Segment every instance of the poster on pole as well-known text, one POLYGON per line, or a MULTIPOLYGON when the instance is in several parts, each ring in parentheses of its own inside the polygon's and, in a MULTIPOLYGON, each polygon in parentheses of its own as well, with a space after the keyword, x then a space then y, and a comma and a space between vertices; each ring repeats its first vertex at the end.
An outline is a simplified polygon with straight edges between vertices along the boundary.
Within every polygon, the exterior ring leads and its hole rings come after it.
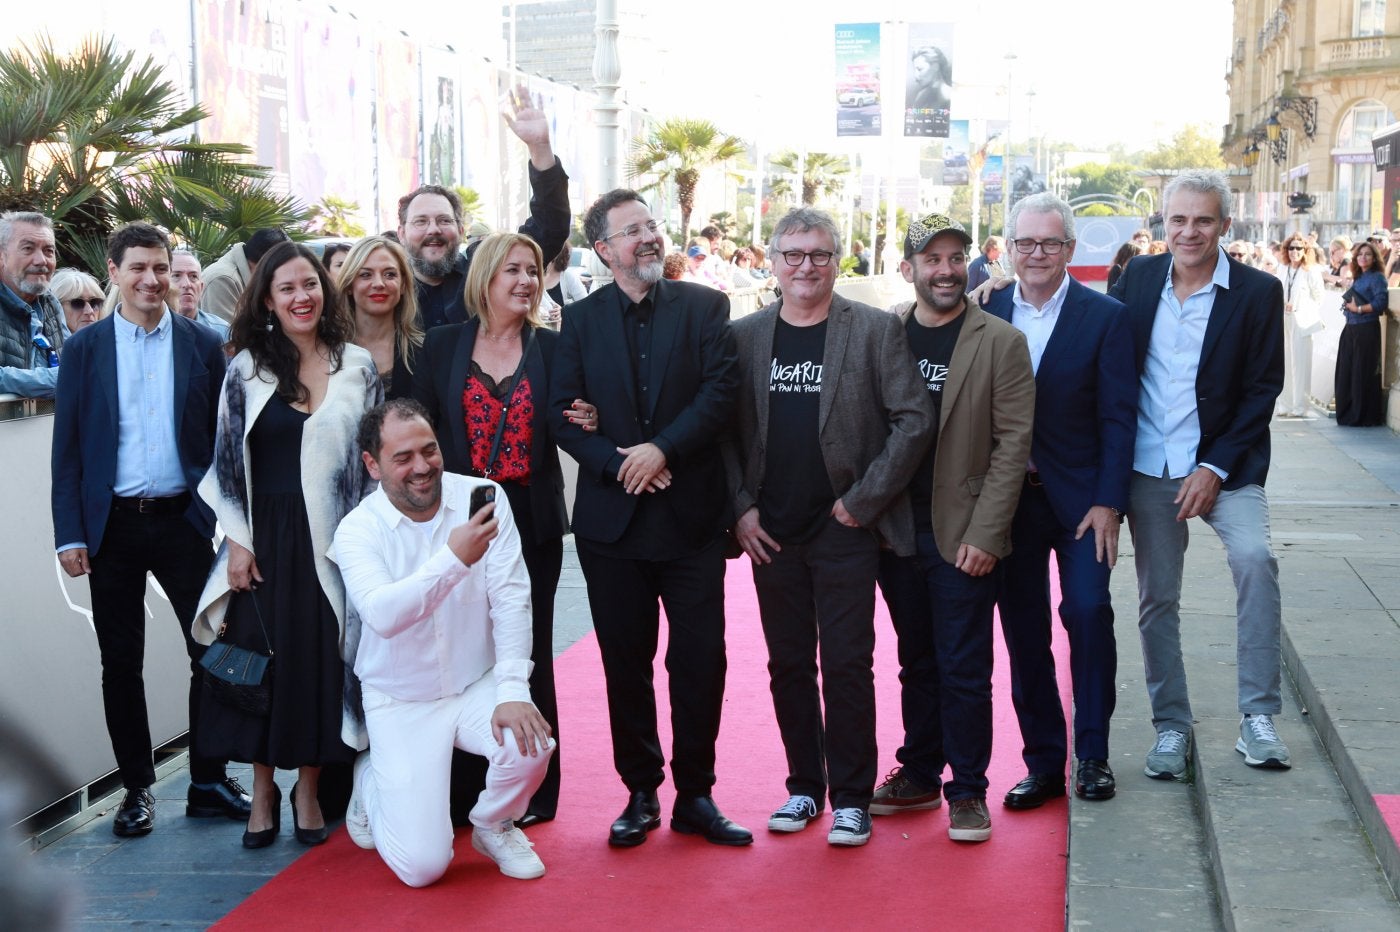
POLYGON ((836 24, 835 29, 835 60, 836 126, 837 136, 881 136, 880 23, 858 23, 854 24, 836 24))
POLYGON ((989 204, 1000 204, 1003 197, 1003 155, 987 155, 982 167, 981 178, 983 194, 983 202, 989 204))
POLYGON ((950 121, 948 140, 944 145, 941 183, 945 185, 967 185, 970 181, 970 144, 969 121, 965 120, 950 121))
POLYGON ((925 137, 946 138, 949 134, 952 78, 953 23, 912 23, 908 26, 904 118, 904 136, 909 137, 925 137))

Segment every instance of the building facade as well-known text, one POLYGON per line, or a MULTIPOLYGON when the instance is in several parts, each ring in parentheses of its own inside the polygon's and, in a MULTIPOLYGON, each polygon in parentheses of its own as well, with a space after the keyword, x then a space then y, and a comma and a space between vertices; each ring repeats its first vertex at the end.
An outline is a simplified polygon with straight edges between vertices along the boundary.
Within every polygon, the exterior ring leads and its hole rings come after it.
POLYGON ((1355 239, 1389 220, 1394 211, 1385 209, 1382 182, 1376 171, 1371 144, 1373 134, 1395 122, 1400 109, 1400 0, 1234 0, 1233 50, 1226 71, 1232 118, 1225 128, 1221 151, 1229 166, 1249 170, 1234 174, 1238 195, 1234 213, 1239 236, 1272 241, 1295 229, 1314 229, 1323 240, 1342 233, 1355 239))

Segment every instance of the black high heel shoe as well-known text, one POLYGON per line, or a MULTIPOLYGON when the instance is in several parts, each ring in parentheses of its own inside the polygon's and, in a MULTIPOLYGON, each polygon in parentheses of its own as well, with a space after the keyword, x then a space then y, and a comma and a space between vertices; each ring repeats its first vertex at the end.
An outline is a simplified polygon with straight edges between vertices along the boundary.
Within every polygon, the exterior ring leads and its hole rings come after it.
POLYGON ((242 846, 248 849, 254 849, 263 848, 271 845, 280 831, 281 802, 282 798, 280 788, 273 784, 272 827, 261 831, 255 832, 245 830, 242 837, 242 846))
POLYGON ((321 828, 310 829, 302 828, 299 822, 296 799, 299 780, 294 786, 291 792, 291 802, 294 825, 294 836, 299 843, 309 846, 315 846, 325 843, 328 838, 328 829, 324 824, 321 828))

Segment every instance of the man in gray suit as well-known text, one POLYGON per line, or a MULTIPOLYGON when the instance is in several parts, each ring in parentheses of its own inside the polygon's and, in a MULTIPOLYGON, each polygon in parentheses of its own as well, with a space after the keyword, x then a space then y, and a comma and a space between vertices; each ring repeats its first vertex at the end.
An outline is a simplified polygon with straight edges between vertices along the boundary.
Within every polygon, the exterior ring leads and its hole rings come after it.
POLYGON ((910 365, 906 340, 898 317, 833 294, 841 243, 837 226, 827 213, 803 206, 790 212, 776 224, 772 249, 782 300, 734 324, 741 372, 735 436, 725 450, 738 541, 751 559, 766 643, 775 711, 788 759, 788 801, 769 818, 770 831, 797 832, 820 813, 828 788, 834 812, 828 842, 834 845, 863 845, 870 836, 869 810, 877 769, 873 674, 874 588, 882 543, 905 555, 914 552, 913 520, 905 490, 933 433, 932 407, 918 372, 910 365))

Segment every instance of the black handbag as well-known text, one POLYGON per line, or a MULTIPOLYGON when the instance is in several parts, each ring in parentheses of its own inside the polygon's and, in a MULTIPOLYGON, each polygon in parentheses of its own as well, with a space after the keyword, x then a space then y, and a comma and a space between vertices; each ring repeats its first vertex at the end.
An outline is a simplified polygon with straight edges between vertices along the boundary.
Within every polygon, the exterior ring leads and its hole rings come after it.
POLYGON ((216 641, 205 650, 199 662, 206 672, 205 681, 212 696, 221 703, 254 716, 266 716, 270 713, 273 652, 255 593, 250 590, 246 595, 252 602, 267 650, 266 654, 237 645, 226 639, 228 632, 228 620, 222 624, 216 641))

